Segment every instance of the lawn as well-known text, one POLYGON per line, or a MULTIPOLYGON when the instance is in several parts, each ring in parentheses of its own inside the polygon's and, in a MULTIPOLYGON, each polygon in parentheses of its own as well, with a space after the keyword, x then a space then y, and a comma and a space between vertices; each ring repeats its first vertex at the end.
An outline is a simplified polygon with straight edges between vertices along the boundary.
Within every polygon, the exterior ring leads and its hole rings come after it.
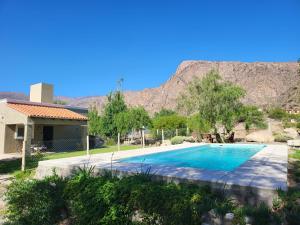
MULTIPOLYGON (((86 155, 86 150, 82 150, 84 151, 61 152, 57 153, 49 153, 34 155, 26 159, 26 169, 25 173, 20 171, 21 165, 21 159, 17 159, 8 161, 1 161, 0 164, 0 174, 10 174, 14 175, 18 177, 24 177, 30 176, 38 165, 38 162, 43 160, 47 160, 72 157, 86 155)), ((97 149, 90 150, 90 154, 95 154, 112 152, 117 150, 117 146, 107 146, 109 147, 105 147, 97 149)), ((124 145, 120 147, 120 151, 135 149, 140 148, 140 146, 126 145, 124 145)))

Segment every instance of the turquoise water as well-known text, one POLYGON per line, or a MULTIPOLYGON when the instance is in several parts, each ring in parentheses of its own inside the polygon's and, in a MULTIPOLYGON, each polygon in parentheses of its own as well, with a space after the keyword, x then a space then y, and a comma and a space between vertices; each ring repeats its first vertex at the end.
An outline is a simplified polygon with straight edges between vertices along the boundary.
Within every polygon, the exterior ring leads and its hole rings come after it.
POLYGON ((127 158, 120 160, 121 162, 134 163, 155 164, 171 166, 180 167, 185 167, 198 168, 212 170, 231 171, 238 167, 249 159, 258 152, 265 147, 265 145, 249 144, 226 144, 222 145, 218 144, 209 144, 207 145, 187 148, 165 152, 157 153, 146 155, 127 158))

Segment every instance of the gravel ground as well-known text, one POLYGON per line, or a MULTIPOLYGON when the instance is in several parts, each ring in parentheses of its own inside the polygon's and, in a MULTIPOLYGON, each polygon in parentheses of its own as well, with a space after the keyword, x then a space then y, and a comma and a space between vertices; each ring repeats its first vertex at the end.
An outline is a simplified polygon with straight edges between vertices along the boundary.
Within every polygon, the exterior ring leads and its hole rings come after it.
POLYGON ((7 186, 11 183, 12 177, 11 175, 0 175, 0 225, 4 223, 4 215, 5 207, 4 194, 6 191, 7 186))

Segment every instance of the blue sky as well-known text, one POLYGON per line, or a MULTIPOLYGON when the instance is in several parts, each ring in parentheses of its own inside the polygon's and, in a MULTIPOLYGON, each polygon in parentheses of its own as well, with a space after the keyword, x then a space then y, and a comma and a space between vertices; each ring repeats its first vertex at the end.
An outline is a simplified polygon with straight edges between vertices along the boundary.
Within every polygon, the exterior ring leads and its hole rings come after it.
POLYGON ((124 78, 124 90, 138 90, 149 87, 156 87, 168 79, 181 61, 190 59, 222 61, 296 61, 300 56, 300 0, 198 0, 192 1, 162 0, 92 1, 60 0, 37 1, 25 0, 0 0, 0 91, 14 91, 28 93, 29 85, 41 81, 55 84, 55 94, 74 97, 92 95, 105 95, 116 87, 116 82, 120 77, 124 78))

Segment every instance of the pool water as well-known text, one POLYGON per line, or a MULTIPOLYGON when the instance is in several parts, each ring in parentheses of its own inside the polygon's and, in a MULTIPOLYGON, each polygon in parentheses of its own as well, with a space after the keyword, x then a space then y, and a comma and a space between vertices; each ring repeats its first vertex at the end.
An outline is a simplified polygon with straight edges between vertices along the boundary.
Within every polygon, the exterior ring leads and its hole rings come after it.
POLYGON ((210 144, 201 146, 192 147, 169 151, 127 158, 120 160, 120 162, 132 163, 155 164, 179 167, 185 167, 198 168, 210 170, 232 171, 248 160, 254 155, 265 147, 265 145, 251 144, 210 144))

